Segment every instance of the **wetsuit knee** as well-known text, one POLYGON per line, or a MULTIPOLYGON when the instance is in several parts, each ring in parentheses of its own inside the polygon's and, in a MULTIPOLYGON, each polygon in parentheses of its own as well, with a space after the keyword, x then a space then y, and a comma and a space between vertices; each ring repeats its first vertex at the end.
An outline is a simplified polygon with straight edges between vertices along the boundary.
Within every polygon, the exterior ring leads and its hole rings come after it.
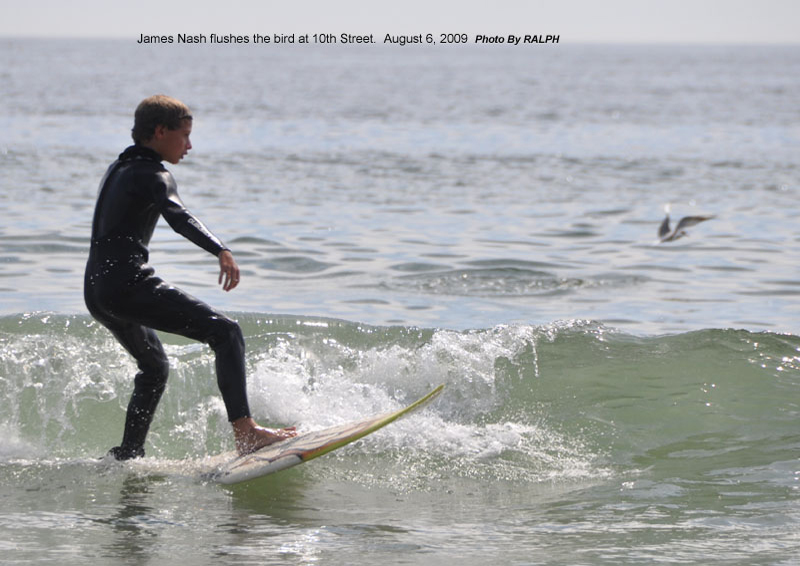
POLYGON ((161 392, 165 388, 169 372, 169 363, 168 358, 164 355, 159 355, 147 360, 140 360, 138 366, 140 371, 135 378, 135 385, 138 387, 148 387, 161 392))
POLYGON ((221 348, 227 348, 244 349, 244 336, 238 323, 226 317, 213 317, 208 340, 208 343, 215 351, 221 348))

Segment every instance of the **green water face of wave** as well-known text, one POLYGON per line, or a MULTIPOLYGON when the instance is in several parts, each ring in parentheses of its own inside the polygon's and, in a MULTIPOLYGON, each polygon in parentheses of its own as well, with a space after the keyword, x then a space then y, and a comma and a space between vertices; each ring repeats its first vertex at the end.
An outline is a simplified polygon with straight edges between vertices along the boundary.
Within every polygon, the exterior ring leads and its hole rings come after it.
MULTIPOLYGON (((462 332, 404 327, 372 327, 338 320, 245 314, 239 316, 248 344, 249 391, 254 412, 265 423, 319 428, 399 407, 438 384, 446 383, 446 392, 433 407, 354 449, 354 457, 366 454, 393 462, 410 459, 431 474, 528 481, 594 477, 654 468, 664 475, 695 476, 744 466, 756 469, 797 458, 798 386, 800 382, 800 339, 794 336, 712 329, 670 336, 634 337, 587 322, 573 321, 542 326, 506 326, 462 332)), ((0 458, 39 456, 79 457, 99 455, 119 440, 135 365, 104 329, 86 317, 39 314, 0 318, 0 429, 4 430, 0 458)), ((170 381, 148 440, 148 455, 190 459, 230 448, 230 433, 213 374, 213 357, 205 346, 164 335, 172 365, 170 381)))

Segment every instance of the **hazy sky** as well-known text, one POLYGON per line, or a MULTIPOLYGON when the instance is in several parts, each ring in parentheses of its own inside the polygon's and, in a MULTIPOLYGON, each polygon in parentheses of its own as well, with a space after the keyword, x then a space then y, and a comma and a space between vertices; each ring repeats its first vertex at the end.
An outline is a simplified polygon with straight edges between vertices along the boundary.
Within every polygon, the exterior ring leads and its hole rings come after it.
POLYGON ((121 2, 109 0, 0 0, 0 36, 139 38, 140 34, 216 34, 371 33, 382 39, 385 34, 451 33, 486 34, 559 34, 561 43, 594 42, 767 43, 800 43, 800 0, 402 0, 140 0, 121 2))

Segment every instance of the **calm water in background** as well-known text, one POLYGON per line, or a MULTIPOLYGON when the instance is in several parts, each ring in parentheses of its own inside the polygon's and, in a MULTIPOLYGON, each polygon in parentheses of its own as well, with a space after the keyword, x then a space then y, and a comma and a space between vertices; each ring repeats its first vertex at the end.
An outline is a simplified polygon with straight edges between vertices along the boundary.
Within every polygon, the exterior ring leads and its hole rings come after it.
POLYGON ((608 564, 653 562, 792 563, 800 549, 800 463, 798 317, 800 230, 797 224, 800 52, 796 47, 552 46, 544 49, 221 46, 144 46, 123 42, 3 40, 0 44, 0 184, 0 479, 0 546, 9 560, 165 560, 174 553, 196 560, 265 563, 409 563, 608 564), (128 144, 132 110, 142 97, 162 91, 186 100, 195 113, 192 153, 173 170, 186 204, 232 247, 243 270, 244 283, 230 295, 217 290, 215 260, 161 225, 154 236, 151 259, 162 276, 238 317, 246 333, 253 403, 262 420, 314 429, 399 406, 444 381, 448 389, 436 406, 346 450, 281 476, 232 490, 202 483, 203 456, 228 448, 229 434, 213 380, 213 361, 204 347, 166 337, 175 367, 144 461, 122 467, 99 464, 92 459, 118 440, 134 367, 123 351, 85 315, 80 289, 97 183, 109 162, 128 144), (656 245, 656 231, 668 204, 672 215, 715 214, 672 245, 656 245))

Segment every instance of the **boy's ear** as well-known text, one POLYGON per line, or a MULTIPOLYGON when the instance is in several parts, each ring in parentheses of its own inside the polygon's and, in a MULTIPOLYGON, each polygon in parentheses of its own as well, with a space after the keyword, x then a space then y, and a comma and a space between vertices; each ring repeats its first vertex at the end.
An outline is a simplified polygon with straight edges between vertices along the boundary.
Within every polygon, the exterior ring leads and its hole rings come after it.
POLYGON ((168 128, 164 125, 157 125, 154 130, 153 139, 162 139, 167 129, 168 128))

